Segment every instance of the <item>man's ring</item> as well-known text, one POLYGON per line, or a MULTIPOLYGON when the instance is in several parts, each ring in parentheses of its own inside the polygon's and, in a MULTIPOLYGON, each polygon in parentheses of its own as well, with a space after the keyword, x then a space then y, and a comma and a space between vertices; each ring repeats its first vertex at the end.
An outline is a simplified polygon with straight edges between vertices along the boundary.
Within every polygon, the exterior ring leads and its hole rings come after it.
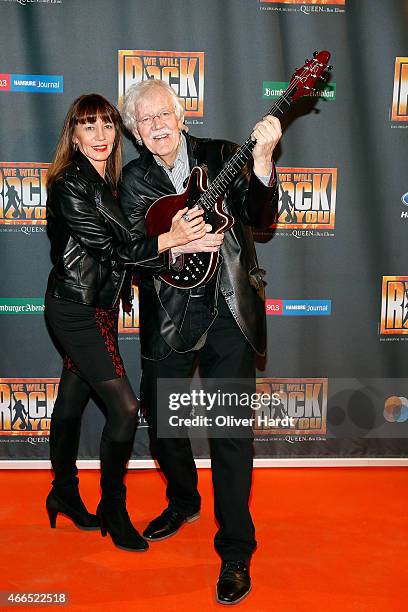
POLYGON ((183 219, 186 221, 189 221, 190 220, 189 217, 188 213, 186 213, 183 215, 183 219))

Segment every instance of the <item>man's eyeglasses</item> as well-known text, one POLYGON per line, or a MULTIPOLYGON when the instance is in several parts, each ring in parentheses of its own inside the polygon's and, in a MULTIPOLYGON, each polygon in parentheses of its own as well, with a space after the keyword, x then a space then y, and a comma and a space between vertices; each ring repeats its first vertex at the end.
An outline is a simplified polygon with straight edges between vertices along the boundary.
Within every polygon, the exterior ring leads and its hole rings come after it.
POLYGON ((146 116, 139 120, 137 120, 137 123, 139 123, 146 127, 150 127, 153 123, 153 122, 156 117, 159 119, 164 122, 168 121, 174 113, 174 111, 166 109, 167 110, 163 110, 158 113, 154 114, 155 115, 146 116))

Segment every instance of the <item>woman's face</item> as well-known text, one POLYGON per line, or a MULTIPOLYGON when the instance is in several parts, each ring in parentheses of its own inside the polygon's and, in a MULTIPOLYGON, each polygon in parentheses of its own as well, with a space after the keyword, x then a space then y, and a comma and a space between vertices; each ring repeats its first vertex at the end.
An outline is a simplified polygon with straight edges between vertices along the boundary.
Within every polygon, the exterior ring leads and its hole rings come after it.
POLYGON ((99 173, 104 173, 106 162, 112 151, 115 139, 116 133, 114 124, 109 122, 103 121, 99 115, 94 123, 78 123, 75 127, 73 135, 72 142, 77 145, 79 149, 89 160, 99 173))

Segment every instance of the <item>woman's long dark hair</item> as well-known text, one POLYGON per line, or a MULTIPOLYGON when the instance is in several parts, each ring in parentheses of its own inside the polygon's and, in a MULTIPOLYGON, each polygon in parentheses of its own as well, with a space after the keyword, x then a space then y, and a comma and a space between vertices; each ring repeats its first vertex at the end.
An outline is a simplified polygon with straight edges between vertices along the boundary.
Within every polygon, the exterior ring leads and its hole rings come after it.
POLYGON ((115 140, 113 146, 112 152, 107 160, 106 167, 106 173, 113 186, 116 188, 121 175, 122 164, 121 141, 122 128, 123 124, 118 110, 105 98, 101 94, 92 93, 80 96, 72 104, 66 116, 53 161, 47 173, 47 187, 49 188, 55 180, 72 160, 75 152, 74 146, 72 140, 76 124, 94 123, 100 117, 103 122, 109 122, 113 124, 115 129, 115 140))

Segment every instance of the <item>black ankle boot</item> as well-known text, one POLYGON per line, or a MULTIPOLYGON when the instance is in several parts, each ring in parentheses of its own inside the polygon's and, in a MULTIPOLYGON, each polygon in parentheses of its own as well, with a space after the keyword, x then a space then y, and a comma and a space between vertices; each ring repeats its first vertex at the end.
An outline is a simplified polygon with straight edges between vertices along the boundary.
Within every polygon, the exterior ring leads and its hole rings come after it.
POLYGON ((128 551, 137 552, 145 551, 149 548, 148 544, 133 526, 126 508, 126 489, 123 484, 123 480, 126 470, 126 465, 131 453, 133 445, 133 440, 126 442, 113 442, 102 436, 101 445, 101 479, 102 497, 97 509, 97 515, 101 524, 101 533, 104 537, 108 532, 117 547, 128 551))
POLYGON ((81 498, 77 487, 72 486, 67 488, 65 492, 60 488, 57 492, 54 487, 49 494, 46 501, 46 507, 48 514, 51 528, 55 528, 57 515, 60 513, 70 518, 78 528, 85 530, 95 530, 100 528, 100 522, 97 516, 88 512, 81 498))
POLYGON ((66 515, 80 528, 86 530, 94 530, 99 528, 100 524, 98 517, 88 512, 79 494, 76 462, 78 450, 81 423, 80 419, 64 420, 52 419, 50 435, 50 457, 55 476, 53 487, 46 500, 46 507, 50 522, 51 528, 55 528, 58 513, 66 515))

